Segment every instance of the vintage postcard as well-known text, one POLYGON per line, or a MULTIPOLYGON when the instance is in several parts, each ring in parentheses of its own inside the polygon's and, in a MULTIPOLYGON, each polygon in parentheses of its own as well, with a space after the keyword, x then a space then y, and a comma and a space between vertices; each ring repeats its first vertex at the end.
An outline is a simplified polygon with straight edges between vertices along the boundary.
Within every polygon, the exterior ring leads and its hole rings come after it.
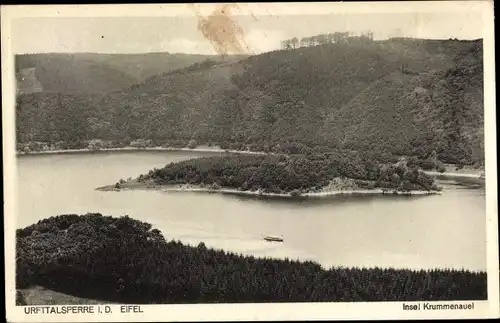
POLYGON ((457 318, 499 318, 499 282, 493 1, 387 2, 75 5, 59 6, 1 6, 1 16, 6 310, 8 322, 208 321, 457 318))

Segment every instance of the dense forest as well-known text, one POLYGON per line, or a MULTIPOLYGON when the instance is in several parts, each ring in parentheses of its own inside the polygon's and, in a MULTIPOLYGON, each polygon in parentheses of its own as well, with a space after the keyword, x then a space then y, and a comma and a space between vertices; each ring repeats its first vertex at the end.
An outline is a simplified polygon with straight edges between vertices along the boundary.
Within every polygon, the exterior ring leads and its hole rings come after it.
POLYGON ((99 95, 75 93, 35 93, 19 95, 17 99, 17 119, 18 149, 30 151, 38 146, 56 147, 65 146, 85 148, 92 139, 108 140, 118 146, 138 140, 148 140, 154 146, 186 146, 190 142, 217 145, 225 149, 284 152, 298 149, 328 151, 344 149, 400 156, 414 156, 424 161, 434 154, 439 162, 482 165, 484 157, 483 120, 483 86, 482 41, 430 40, 400 38, 376 41, 348 42, 334 40, 333 33, 325 42, 313 39, 301 47, 288 46, 284 49, 253 56, 234 62, 217 63, 213 61, 199 62, 179 70, 159 73, 124 90, 99 95))
MULTIPOLYGON (((282 156, 268 155, 254 155, 248 156, 234 155, 197 158, 169 164, 160 169, 153 169, 147 174, 140 175, 137 181, 142 182, 153 180, 155 184, 164 185, 188 184, 212 188, 230 188, 245 191, 255 191, 259 190, 265 193, 291 194, 297 196, 303 193, 319 191, 327 187, 333 189, 331 181, 338 178, 347 180, 350 184, 350 189, 372 189, 377 188, 401 191, 422 190, 439 190, 432 177, 420 171, 417 164, 405 161, 401 161, 395 164, 379 164, 374 161, 367 161, 360 158, 356 153, 343 155, 327 153, 323 154, 282 156)), ((121 183, 117 183, 115 187, 120 188, 121 183)))
POLYGON ((16 288, 21 289, 36 285, 76 296, 126 303, 170 303, 259 302, 313 302, 328 301, 341 302, 364 301, 404 301, 487 300, 486 273, 443 269, 423 270, 339 268, 324 269, 319 264, 288 259, 282 260, 239 255, 209 248, 202 243, 197 246, 187 246, 177 241, 168 241, 158 229, 152 229, 152 225, 127 217, 115 218, 98 214, 76 215, 72 214, 51 217, 16 232, 16 288))

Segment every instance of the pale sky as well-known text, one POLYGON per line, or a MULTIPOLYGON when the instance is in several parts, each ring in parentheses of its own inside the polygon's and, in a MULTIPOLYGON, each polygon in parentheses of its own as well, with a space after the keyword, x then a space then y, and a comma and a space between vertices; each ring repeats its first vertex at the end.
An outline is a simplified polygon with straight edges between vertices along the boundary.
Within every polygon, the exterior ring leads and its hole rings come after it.
MULTIPOLYGON (((143 17, 77 18, 19 18, 11 20, 12 49, 15 54, 28 53, 61 52, 133 53, 156 52, 215 54, 214 48, 198 29, 198 19, 193 16, 179 16, 175 17, 143 17)), ((295 37, 299 38, 325 33, 348 31, 359 33, 369 31, 374 32, 374 39, 384 39, 395 36, 438 39, 456 38, 461 39, 474 39, 483 38, 481 13, 477 12, 453 13, 447 14, 426 13, 360 14, 294 15, 260 15, 253 17, 248 15, 232 16, 233 21, 241 27, 244 40, 251 55, 280 48, 280 40, 295 37)))

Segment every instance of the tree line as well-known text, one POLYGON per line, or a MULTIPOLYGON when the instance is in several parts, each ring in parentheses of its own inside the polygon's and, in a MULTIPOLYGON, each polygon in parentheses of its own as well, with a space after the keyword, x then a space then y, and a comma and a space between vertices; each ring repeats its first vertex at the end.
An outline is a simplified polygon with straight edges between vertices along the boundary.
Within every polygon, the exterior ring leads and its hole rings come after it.
POLYGON ((188 303, 290 302, 316 302, 403 301, 487 300, 487 273, 448 269, 416 270, 377 268, 350 268, 336 267, 325 269, 315 262, 287 259, 283 260, 245 256, 206 247, 202 242, 197 246, 189 246, 173 240, 168 241, 158 229, 152 229, 151 224, 135 220, 127 216, 116 218, 95 213, 83 215, 68 214, 50 217, 16 232, 16 288, 21 289, 36 285, 75 296, 124 303, 149 304, 188 303))
POLYGON ((337 32, 317 35, 308 37, 304 37, 299 39, 295 37, 281 41, 281 49, 287 50, 288 49, 295 49, 301 47, 309 47, 331 43, 342 44, 347 44, 359 42, 368 42, 373 41, 373 32, 369 31, 365 33, 362 33, 358 36, 351 32, 347 31, 348 32, 337 32))

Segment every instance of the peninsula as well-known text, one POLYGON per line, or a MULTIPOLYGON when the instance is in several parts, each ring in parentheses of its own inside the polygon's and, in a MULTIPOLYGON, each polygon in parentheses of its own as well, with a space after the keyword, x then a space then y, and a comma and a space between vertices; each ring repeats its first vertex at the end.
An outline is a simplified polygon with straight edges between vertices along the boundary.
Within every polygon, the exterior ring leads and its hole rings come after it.
POLYGON ((131 189, 140 189, 173 191, 216 192, 232 194, 273 196, 282 197, 314 197, 347 194, 393 194, 406 195, 439 194, 440 189, 432 177, 426 174, 417 167, 403 160, 394 164, 380 164, 362 159, 354 154, 351 156, 325 153, 310 156, 298 155, 287 156, 267 155, 228 155, 197 158, 169 164, 160 169, 154 169, 133 179, 122 179, 114 184, 97 188, 103 191, 117 191, 131 189))

